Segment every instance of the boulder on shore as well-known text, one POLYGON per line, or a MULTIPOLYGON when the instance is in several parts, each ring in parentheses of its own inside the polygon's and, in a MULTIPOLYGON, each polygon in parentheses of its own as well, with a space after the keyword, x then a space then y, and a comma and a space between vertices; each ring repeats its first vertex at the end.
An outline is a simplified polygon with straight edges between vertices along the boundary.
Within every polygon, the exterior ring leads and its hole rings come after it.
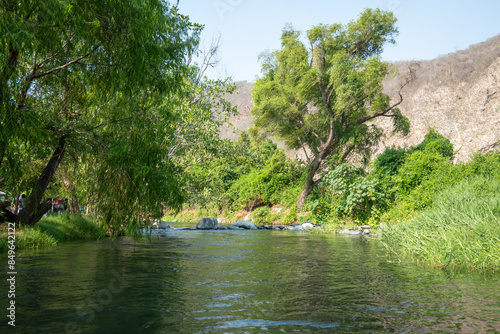
POLYGON ((306 223, 302 223, 301 225, 303 229, 310 229, 314 228, 314 225, 313 224, 309 222, 304 222, 306 223))
POLYGON ((257 227, 253 222, 249 221, 240 221, 233 223, 232 226, 238 227, 240 228, 256 230, 257 228, 257 227))
POLYGON ((218 225, 218 221, 216 218, 210 217, 204 217, 199 220, 196 226, 196 229, 207 230, 213 229, 217 229, 218 225))
POLYGON ((168 223, 168 222, 161 220, 159 224, 158 223, 158 228, 163 229, 169 229, 171 228, 168 223))

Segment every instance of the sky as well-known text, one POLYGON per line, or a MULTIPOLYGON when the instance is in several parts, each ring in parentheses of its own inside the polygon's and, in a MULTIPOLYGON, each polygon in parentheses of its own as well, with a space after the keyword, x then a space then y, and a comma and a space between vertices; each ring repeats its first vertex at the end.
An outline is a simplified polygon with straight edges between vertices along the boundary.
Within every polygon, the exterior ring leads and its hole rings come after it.
POLYGON ((399 30, 395 45, 387 45, 382 55, 383 60, 389 61, 408 60, 427 60, 456 51, 464 49, 473 44, 479 43, 500 34, 500 0, 479 0, 473 1, 453 0, 288 0, 179 0, 178 6, 181 13, 190 17, 190 21, 205 25, 201 38, 201 48, 208 48, 212 40, 220 36, 219 64, 215 69, 205 72, 210 78, 219 78, 232 77, 234 81, 243 81, 254 82, 260 75, 261 65, 257 58, 263 51, 273 51, 279 49, 281 32, 285 25, 290 24, 296 29, 304 32, 318 24, 348 23, 357 19, 362 11, 367 8, 378 8, 392 11, 398 19, 397 26, 399 30))

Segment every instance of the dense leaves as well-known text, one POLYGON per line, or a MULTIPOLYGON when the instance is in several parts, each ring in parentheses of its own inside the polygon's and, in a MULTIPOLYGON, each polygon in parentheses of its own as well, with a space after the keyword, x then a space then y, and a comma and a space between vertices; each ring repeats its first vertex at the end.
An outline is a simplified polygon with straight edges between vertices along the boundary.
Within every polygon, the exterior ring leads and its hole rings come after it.
POLYGON ((220 145, 216 130, 231 109, 220 97, 231 89, 227 82, 206 80, 198 75, 201 70, 189 63, 198 45, 200 26, 192 23, 174 7, 161 0, 111 2, 74 0, 70 1, 51 0, 47 1, 6 1, 0 10, 1 37, 0 82, 1 93, 0 128, 0 179, 12 198, 22 191, 28 193, 28 202, 18 218, 23 224, 33 225, 50 206, 49 196, 72 193, 71 197, 77 198, 76 184, 85 198, 80 200, 112 226, 140 220, 150 215, 158 216, 163 206, 178 208, 184 199, 180 175, 187 162, 204 152, 216 152, 220 145), (71 173, 57 173, 60 165, 69 166, 71 173))
POLYGON ((381 60, 379 56, 385 43, 393 43, 397 32, 395 25, 396 20, 390 12, 367 9, 358 20, 343 26, 339 24, 327 25, 320 24, 307 31, 307 43, 302 42, 300 33, 289 26, 284 28, 281 39, 281 49, 263 55, 262 78, 256 81, 253 93, 254 107, 251 111, 257 127, 285 142, 289 148, 301 149, 306 156, 309 167, 303 190, 298 202, 299 209, 313 188, 321 179, 328 160, 340 163, 353 159, 357 159, 365 163, 369 161, 371 149, 383 133, 375 125, 367 123, 372 119, 383 116, 393 118, 395 130, 406 134, 409 130, 409 122, 396 107, 401 101, 391 105, 388 96, 382 92, 382 81, 389 72, 389 65, 381 60))

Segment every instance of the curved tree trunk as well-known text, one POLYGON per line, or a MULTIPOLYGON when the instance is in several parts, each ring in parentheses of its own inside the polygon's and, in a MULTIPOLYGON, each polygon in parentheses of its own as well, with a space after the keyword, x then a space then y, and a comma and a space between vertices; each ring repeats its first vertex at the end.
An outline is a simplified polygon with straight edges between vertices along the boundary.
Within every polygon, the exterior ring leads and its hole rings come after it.
POLYGON ((315 181, 314 182, 314 177, 316 174, 324 159, 319 159, 319 155, 310 167, 306 178, 306 182, 300 194, 297 204, 298 211, 302 211, 301 210, 307 198, 311 193, 314 187, 321 182, 321 178, 315 181))
POLYGON ((44 214, 50 210, 51 206, 51 201, 50 199, 43 201, 43 196, 56 171, 59 166, 64 154, 66 146, 66 142, 68 135, 62 135, 59 139, 58 144, 51 158, 40 176, 36 182, 34 187, 29 197, 28 198, 25 206, 19 214, 17 218, 17 222, 23 225, 33 226, 42 218, 44 214))
POLYGON ((326 142, 323 146, 320 152, 315 156, 313 161, 307 174, 306 182, 302 190, 297 203, 297 207, 299 212, 300 212, 307 198, 310 194, 315 186, 321 182, 321 178, 315 181, 314 178, 317 172, 320 168, 324 160, 328 155, 336 144, 335 131, 335 126, 333 117, 333 113, 330 112, 331 117, 330 120, 330 130, 328 138, 326 142))

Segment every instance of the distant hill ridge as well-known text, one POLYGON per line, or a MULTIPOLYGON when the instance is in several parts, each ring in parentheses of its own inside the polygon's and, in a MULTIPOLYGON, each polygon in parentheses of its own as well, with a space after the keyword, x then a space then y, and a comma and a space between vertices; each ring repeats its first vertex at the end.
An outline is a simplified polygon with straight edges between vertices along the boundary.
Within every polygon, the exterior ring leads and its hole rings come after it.
MULTIPOLYGON (((403 92, 404 100, 399 109, 411 120, 411 133, 405 137, 392 135, 390 120, 377 120, 376 124, 384 128, 386 136, 374 153, 381 153, 386 147, 415 145, 422 141, 429 128, 433 128, 450 139, 454 145, 457 160, 464 161, 468 160, 471 153, 479 151, 485 152, 500 146, 500 34, 486 41, 473 45, 466 49, 426 61, 402 61, 393 63, 399 74, 384 81, 384 87, 387 94, 395 99, 400 80, 407 74, 409 64, 416 69, 416 78, 403 92)), ((229 119, 235 131, 226 126, 221 129, 221 137, 235 140, 241 132, 252 126, 252 118, 249 112, 253 105, 251 94, 253 83, 237 82, 237 93, 225 97, 238 108, 240 114, 229 119)))

